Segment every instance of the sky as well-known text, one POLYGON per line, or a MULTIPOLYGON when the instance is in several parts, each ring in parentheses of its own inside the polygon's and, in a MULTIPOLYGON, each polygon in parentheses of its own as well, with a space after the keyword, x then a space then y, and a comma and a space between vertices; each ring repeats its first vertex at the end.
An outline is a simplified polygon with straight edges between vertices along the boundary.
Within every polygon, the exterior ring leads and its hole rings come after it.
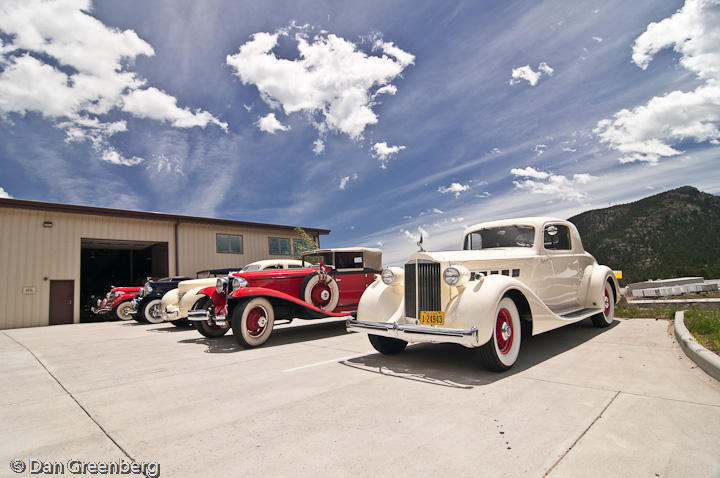
POLYGON ((372 1, 96 0, 0 0, 0 197, 332 229, 321 241, 322 247, 381 246, 386 264, 400 264, 412 253, 421 234, 427 250, 457 249, 465 227, 488 220, 537 215, 567 218, 584 211, 631 201, 684 185, 720 195, 720 0, 652 1, 428 1, 414 0, 372 1))

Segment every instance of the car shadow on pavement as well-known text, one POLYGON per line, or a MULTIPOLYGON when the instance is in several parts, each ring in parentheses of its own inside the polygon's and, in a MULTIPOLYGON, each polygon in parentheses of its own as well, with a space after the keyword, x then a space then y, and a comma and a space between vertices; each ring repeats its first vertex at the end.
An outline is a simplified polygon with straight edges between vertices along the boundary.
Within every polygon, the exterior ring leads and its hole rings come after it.
POLYGON ((158 333, 167 333, 182 332, 186 332, 190 330, 194 330, 194 326, 175 326, 171 324, 167 325, 163 324, 152 324, 155 325, 159 325, 159 327, 149 328, 148 327, 148 331, 158 333))
POLYGON ((422 343, 411 346, 398 355, 385 355, 378 353, 346 360, 340 363, 346 366, 369 372, 442 386, 469 389, 477 386, 486 385, 519 373, 580 345, 619 325, 616 320, 609 328, 596 328, 587 320, 534 336, 523 336, 520 354, 516 363, 510 370, 500 373, 490 372, 482 366, 476 350, 453 344, 436 344, 422 343))
MULTIPOLYGON (((317 323, 312 323, 312 321, 300 321, 308 325, 281 326, 274 328, 270 337, 267 342, 260 347, 264 348, 323 339, 346 334, 345 321, 340 319, 340 321, 317 323)), ((207 338, 198 334, 198 337, 181 340, 177 343, 188 344, 201 344, 207 346, 206 353, 231 353, 246 350, 235 341, 231 330, 225 336, 218 338, 207 338)))

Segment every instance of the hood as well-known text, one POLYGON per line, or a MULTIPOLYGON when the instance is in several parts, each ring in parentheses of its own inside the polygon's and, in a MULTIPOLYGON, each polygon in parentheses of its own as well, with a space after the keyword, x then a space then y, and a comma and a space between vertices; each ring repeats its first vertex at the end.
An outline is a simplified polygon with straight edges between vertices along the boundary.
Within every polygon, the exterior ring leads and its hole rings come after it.
POLYGON ((253 280, 263 280, 286 277, 300 277, 305 276, 317 271, 318 266, 311 266, 313 267, 285 269, 270 269, 258 271, 238 272, 232 274, 232 276, 236 276, 245 278, 249 282, 253 280))
POLYGON ((496 248, 480 250, 442 251, 434 252, 417 252, 410 257, 407 262, 416 259, 447 263, 460 263, 474 261, 495 261, 513 259, 530 258, 538 256, 534 248, 516 247, 510 248, 496 248))
POLYGON ((135 293, 139 292, 142 288, 143 287, 116 287, 111 289, 111 292, 133 293, 135 293))
POLYGON ((217 278, 213 277, 212 278, 196 279, 183 281, 178 284, 178 288, 180 292, 186 292, 191 289, 200 287, 203 288, 216 285, 217 278))

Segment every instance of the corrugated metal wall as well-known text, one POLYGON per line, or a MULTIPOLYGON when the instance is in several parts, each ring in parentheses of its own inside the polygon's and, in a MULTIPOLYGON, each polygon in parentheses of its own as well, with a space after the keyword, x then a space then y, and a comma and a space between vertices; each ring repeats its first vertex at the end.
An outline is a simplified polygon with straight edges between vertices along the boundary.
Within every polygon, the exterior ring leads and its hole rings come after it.
POLYGON ((180 223, 178 227, 179 261, 180 271, 175 271, 175 222, 160 221, 6 208, 0 208, 0 329, 48 325, 50 280, 74 280, 74 321, 78 323, 80 307, 81 238, 139 241, 167 242, 169 272, 190 275, 201 269, 239 266, 258 260, 284 256, 269 256, 268 237, 292 237, 291 231, 269 228, 216 226, 196 223, 180 223), (217 233, 243 235, 244 254, 217 254, 215 241, 217 233), (52 227, 43 227, 43 221, 52 221, 52 227))

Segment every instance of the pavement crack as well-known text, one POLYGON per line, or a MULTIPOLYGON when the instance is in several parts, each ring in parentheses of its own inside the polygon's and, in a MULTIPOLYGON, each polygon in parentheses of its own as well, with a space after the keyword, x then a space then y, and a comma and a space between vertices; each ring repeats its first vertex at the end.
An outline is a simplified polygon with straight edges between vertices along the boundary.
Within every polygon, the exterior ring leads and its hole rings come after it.
POLYGON ((547 477, 557 466, 570 452, 576 445, 587 433, 592 427, 602 416, 605 412, 616 399, 620 395, 621 391, 617 391, 610 401, 609 401, 601 411, 582 433, 580 434, 572 444, 555 462, 546 472, 542 477, 547 477))
POLYGON ((24 344, 12 336, 4 332, 1 333, 16 343, 29 353, 40 365, 46 372, 60 387, 77 405, 85 414, 98 428, 125 456, 127 458, 133 462, 137 462, 128 451, 123 448, 93 416, 65 386, 60 381, 47 367, 37 355, 24 344))

